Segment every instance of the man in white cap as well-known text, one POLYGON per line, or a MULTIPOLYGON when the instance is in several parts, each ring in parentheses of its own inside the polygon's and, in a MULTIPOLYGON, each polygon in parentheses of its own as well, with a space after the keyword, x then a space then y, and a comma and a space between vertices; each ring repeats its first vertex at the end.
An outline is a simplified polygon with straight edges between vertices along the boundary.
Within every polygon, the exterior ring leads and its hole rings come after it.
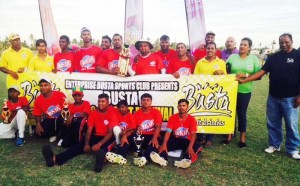
POLYGON ((19 34, 15 33, 11 33, 8 38, 11 46, 6 50, 2 53, 0 60, 0 71, 7 74, 7 80, 6 84, 7 88, 8 88, 14 85, 17 85, 17 81, 19 77, 24 71, 27 67, 30 60, 33 56, 33 54, 31 50, 27 48, 25 48, 21 46, 21 42, 19 34))

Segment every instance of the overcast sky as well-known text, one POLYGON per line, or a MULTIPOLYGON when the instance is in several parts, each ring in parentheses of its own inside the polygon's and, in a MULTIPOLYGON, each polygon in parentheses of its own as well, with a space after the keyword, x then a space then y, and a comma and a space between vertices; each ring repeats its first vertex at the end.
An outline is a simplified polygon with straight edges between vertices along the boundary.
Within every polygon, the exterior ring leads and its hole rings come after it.
MULTIPOLYGON (((225 41, 228 36, 233 36, 237 39, 238 45, 242 37, 250 37, 253 41, 256 48, 261 42, 263 46, 271 47, 273 39, 278 43, 278 36, 286 31, 294 35, 294 48, 300 47, 300 0, 203 0, 206 26, 206 31, 213 30, 216 34, 216 42, 218 46, 224 45, 225 41)), ((80 29, 85 26, 90 28, 94 39, 100 39, 102 35, 112 35, 116 33, 124 34, 124 14, 125 0, 50 0, 54 18, 59 35, 66 34, 72 39, 74 38, 79 39, 80 29)), ((171 41, 188 43, 188 39, 184 0, 144 0, 144 38, 150 37, 152 41, 164 34, 170 35, 171 41)), ((31 33, 37 38, 42 38, 42 32, 38 4, 38 0, 0 0, 0 39, 2 40, 12 32, 16 32, 20 34, 22 38, 29 41, 29 36, 31 33)), ((276 48, 279 48, 277 43, 276 48)))

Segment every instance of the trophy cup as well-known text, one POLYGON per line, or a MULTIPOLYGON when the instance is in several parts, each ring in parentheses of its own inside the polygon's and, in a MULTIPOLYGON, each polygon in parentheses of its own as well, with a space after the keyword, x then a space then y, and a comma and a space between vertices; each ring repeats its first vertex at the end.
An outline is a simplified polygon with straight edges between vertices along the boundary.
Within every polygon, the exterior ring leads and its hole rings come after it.
POLYGON ((118 65, 119 69, 119 71, 118 75, 121 76, 126 76, 127 74, 128 66, 130 62, 130 53, 129 46, 128 44, 124 44, 124 48, 123 46, 121 53, 120 54, 118 65))
POLYGON ((7 100, 5 99, 4 98, 4 103, 2 113, 3 119, 4 117, 3 123, 5 124, 9 124, 9 117, 11 116, 11 112, 8 108, 7 104, 7 100))
POLYGON ((144 141, 144 137, 141 137, 141 134, 137 133, 137 137, 135 137, 133 138, 137 148, 136 155, 138 155, 139 154, 141 150, 140 151, 143 141, 144 141))
POLYGON ((63 116, 64 122, 65 123, 67 121, 70 116, 70 112, 68 106, 67 98, 65 98, 65 101, 63 105, 63 109, 61 113, 62 118, 63 116))

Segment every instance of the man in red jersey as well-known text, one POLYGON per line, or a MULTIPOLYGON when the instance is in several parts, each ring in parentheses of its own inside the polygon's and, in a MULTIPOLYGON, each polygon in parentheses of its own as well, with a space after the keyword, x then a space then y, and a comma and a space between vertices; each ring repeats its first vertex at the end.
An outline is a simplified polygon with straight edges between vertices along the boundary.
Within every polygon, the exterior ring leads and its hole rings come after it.
POLYGON ((150 49, 153 49, 153 45, 148 41, 146 40, 140 40, 135 43, 135 48, 141 53, 136 56, 133 64, 132 65, 132 70, 130 67, 127 72, 131 75, 154 74, 164 74, 166 73, 166 69, 164 67, 162 60, 158 55, 151 53, 150 49))
POLYGON ((34 103, 33 114, 35 117, 36 123, 35 134, 41 137, 50 137, 48 141, 53 142, 56 140, 57 136, 61 129, 61 126, 63 122, 63 117, 62 119, 61 112, 66 98, 65 94, 59 91, 53 91, 52 88, 51 80, 47 78, 42 78, 39 82, 40 91, 41 93, 36 99, 34 103))
POLYGON ((86 153, 94 152, 96 156, 95 172, 101 172, 104 164, 105 158, 105 154, 111 149, 111 145, 114 141, 113 135, 112 128, 118 124, 117 116, 117 110, 113 107, 109 106, 109 96, 106 94, 100 94, 98 97, 98 108, 91 112, 88 119, 88 127, 85 139, 85 141, 77 144, 73 146, 67 150, 59 154, 55 155, 49 145, 45 145, 42 150, 43 155, 45 160, 48 167, 51 167, 55 165, 61 165, 65 163, 72 158, 81 154, 86 153))
POLYGON ((168 74, 172 74, 175 78, 178 78, 183 75, 187 75, 185 76, 192 74, 194 67, 193 63, 192 63, 190 58, 187 55, 187 49, 185 44, 183 43, 178 43, 176 46, 176 50, 177 54, 176 58, 173 58, 167 71, 168 74))
POLYGON ((102 36, 101 45, 102 50, 104 51, 110 49, 111 47, 112 40, 111 39, 108 35, 104 35, 106 36, 102 36))
POLYGON ((170 68, 170 63, 172 59, 177 57, 177 55, 176 51, 170 48, 170 40, 169 36, 165 35, 162 35, 160 38, 160 44, 161 50, 160 50, 154 53, 159 56, 160 56, 163 61, 164 67, 168 73, 169 66, 170 68))
POLYGON ((54 59, 55 71, 58 72, 73 72, 74 54, 72 51, 70 51, 68 47, 70 43, 69 37, 65 35, 61 35, 63 36, 60 36, 59 43, 61 50, 61 52, 57 53, 54 55, 54 59))
POLYGON ((159 154, 153 151, 150 156, 153 162, 157 163, 163 166, 168 157, 168 151, 178 150, 182 150, 184 153, 183 159, 180 161, 175 161, 174 166, 182 168, 188 168, 191 164, 197 160, 199 153, 203 150, 200 144, 196 143, 196 139, 197 123, 195 118, 188 113, 188 108, 189 102, 185 99, 180 99, 178 102, 178 113, 171 116, 169 119, 165 135, 164 140, 159 150, 159 154))
POLYGON ((89 29, 85 27, 83 27, 81 31, 81 37, 83 41, 83 45, 80 50, 75 53, 74 71, 77 72, 92 73, 96 73, 96 63, 98 60, 101 54, 102 50, 101 48, 97 46, 92 44, 92 38, 91 33, 89 29))
POLYGON ((100 73, 116 75, 118 74, 119 70, 118 64, 121 51, 122 51, 123 44, 122 35, 115 33, 112 39, 113 45, 113 49, 109 49, 105 51, 101 54, 101 56, 97 62, 97 72, 100 73))
MULTIPOLYGON (((207 55, 206 50, 206 45, 211 42, 214 42, 215 40, 215 33, 211 31, 209 31, 208 33, 207 31, 205 38, 205 42, 206 44, 204 46, 202 45, 194 51, 194 55, 193 53, 194 58, 194 62, 195 64, 201 59, 207 55)), ((219 50, 217 50, 216 55, 219 59, 222 59, 222 52, 219 50)))

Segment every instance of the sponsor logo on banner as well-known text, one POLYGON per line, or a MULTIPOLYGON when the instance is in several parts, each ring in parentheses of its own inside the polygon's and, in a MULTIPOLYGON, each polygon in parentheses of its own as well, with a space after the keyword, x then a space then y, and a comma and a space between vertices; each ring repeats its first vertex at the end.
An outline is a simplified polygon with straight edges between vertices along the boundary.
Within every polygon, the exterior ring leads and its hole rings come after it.
POLYGON ((95 62, 95 58, 94 56, 86 55, 85 55, 80 62, 81 67, 88 69, 93 66, 93 65, 95 62))
POLYGON ((67 71, 71 66, 71 61, 70 60, 62 59, 57 63, 57 69, 63 72, 67 71))

